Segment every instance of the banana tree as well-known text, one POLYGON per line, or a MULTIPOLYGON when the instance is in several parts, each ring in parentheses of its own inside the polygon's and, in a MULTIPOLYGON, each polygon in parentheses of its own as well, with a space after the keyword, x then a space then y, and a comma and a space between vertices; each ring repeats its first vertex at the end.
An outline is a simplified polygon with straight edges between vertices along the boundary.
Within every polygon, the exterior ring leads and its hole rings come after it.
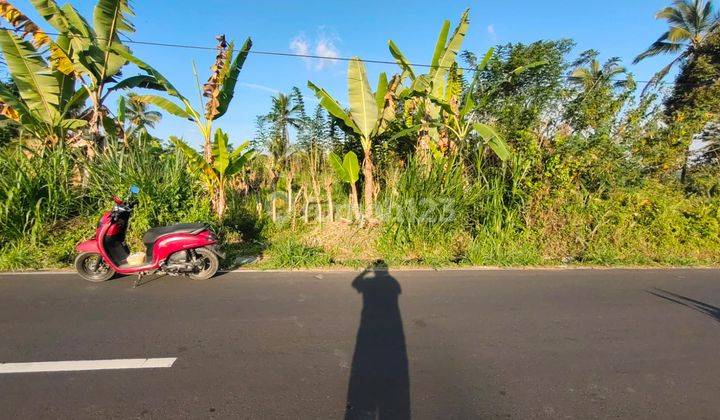
POLYGON ((329 161, 338 178, 343 182, 348 183, 350 186, 351 190, 349 198, 353 216, 357 220, 361 219, 360 215, 357 192, 356 183, 359 179, 359 166, 358 159, 355 153, 350 150, 342 159, 332 151, 329 155, 329 161))
MULTIPOLYGON (((50 94, 57 92, 66 97, 73 98, 71 105, 83 105, 88 98, 92 104, 82 114, 88 121, 89 133, 95 145, 101 146, 104 141, 101 129, 113 127, 114 123, 109 117, 104 102, 111 90, 127 87, 154 87, 146 76, 136 76, 120 81, 121 70, 129 61, 124 57, 132 53, 120 40, 120 36, 135 32, 129 18, 133 13, 129 5, 129 0, 98 0, 94 8, 92 27, 70 4, 60 6, 53 0, 30 0, 36 10, 59 34, 54 41, 7 1, 3 0, 0 4, 0 14, 24 37, 31 34, 35 50, 15 46, 17 38, 4 37, 3 50, 6 59, 9 63, 14 54, 19 61, 38 60, 40 46, 48 46, 51 66, 58 86, 51 82, 46 74, 36 74, 34 85, 43 85, 50 94), (80 82, 81 90, 74 91, 75 82, 80 82)), ((43 98, 43 112, 53 113, 48 105, 57 105, 43 98)), ((19 86, 22 98, 24 87, 19 86)))
POLYGON ((75 91, 75 80, 68 74, 73 72, 71 63, 63 52, 68 44, 68 39, 60 39, 56 43, 32 21, 6 1, 1 1, 0 6, 0 17, 4 18, 16 29, 16 33, 6 30, 0 32, 0 45, 10 76, 18 89, 17 94, 0 85, 0 114, 11 120, 18 122, 27 132, 51 146, 65 139, 68 134, 85 126, 88 122, 68 116, 79 101, 84 100, 84 93, 75 91), (49 63, 39 52, 44 49, 51 51, 49 63), (24 39, 29 36, 30 42, 24 39))
MULTIPOLYGON (((449 38, 450 20, 444 22, 437 40, 431 63, 430 71, 426 74, 416 75, 412 67, 398 47, 391 39, 388 44, 390 51, 403 71, 402 76, 410 80, 410 86, 402 90, 399 95, 411 103, 410 109, 415 108, 421 113, 421 123, 400 133, 414 132, 420 129, 419 146, 421 150, 429 150, 436 156, 441 156, 446 149, 453 148, 453 143, 447 137, 451 136, 462 143, 473 131, 482 138, 480 145, 489 147, 503 161, 510 155, 507 145, 493 127, 473 120, 472 114, 480 104, 475 103, 472 93, 478 80, 477 75, 485 69, 495 50, 491 48, 476 69, 473 83, 464 96, 462 92, 462 73, 455 61, 469 26, 469 9, 462 14, 459 23, 449 38)), ((522 67, 513 71, 513 75, 519 74, 529 68, 544 64, 535 63, 530 66, 522 67)))
POLYGON ((238 174, 254 156, 254 150, 249 148, 249 142, 245 142, 230 152, 228 141, 228 135, 218 128, 215 132, 214 140, 211 147, 213 158, 211 163, 207 162, 205 158, 184 142, 176 137, 170 136, 172 142, 186 157, 192 170, 199 172, 206 187, 211 197, 212 206, 218 218, 222 220, 226 207, 226 183, 234 175, 238 174))
MULTIPOLYGON (((463 145, 469 136, 474 132, 479 138, 477 146, 481 151, 486 147, 493 151, 501 161, 507 160, 510 156, 509 148, 500 134, 490 125, 475 120, 472 115, 476 110, 476 104, 472 97, 472 88, 464 95, 462 106, 455 100, 449 101, 433 100, 433 103, 440 107, 443 111, 439 122, 428 124, 429 127, 433 127, 449 133, 463 145)), ((439 144, 430 143, 429 149, 435 158, 441 158, 448 148, 454 147, 452 142, 445 142, 441 140, 439 144)))
POLYGON ((388 43, 389 50, 401 68, 403 82, 407 77, 410 82, 409 86, 402 90, 399 96, 412 102, 410 106, 420 112, 422 121, 418 141, 418 145, 421 150, 438 147, 441 142, 441 134, 437 127, 441 120, 442 107, 437 102, 451 102, 458 92, 454 87, 457 81, 456 76, 456 57, 461 47, 469 26, 469 8, 462 15, 459 23, 449 38, 450 20, 444 21, 439 34, 431 62, 430 71, 426 74, 416 74, 411 65, 399 48, 391 39, 388 43))
POLYGON ((129 54, 123 54, 124 57, 148 74, 142 79, 144 87, 158 86, 169 95, 177 100, 180 104, 165 97, 152 94, 135 96, 135 100, 157 106, 170 114, 190 120, 196 125, 203 138, 204 151, 203 155, 207 163, 212 164, 214 157, 211 144, 213 132, 213 122, 225 114, 233 97, 237 79, 252 45, 251 39, 247 38, 239 52, 235 55, 233 42, 227 43, 224 36, 219 36, 218 41, 216 61, 212 68, 212 73, 207 83, 203 86, 200 104, 200 108, 194 108, 190 101, 184 96, 163 76, 159 72, 143 61, 129 54), (206 102, 201 99, 208 98, 206 102))
MULTIPOLYGON (((479 136, 480 140, 478 147, 488 147, 503 161, 510 157, 510 152, 505 142, 492 126, 476 121, 473 115, 479 107, 483 107, 487 105, 486 101, 492 96, 492 88, 480 98, 480 103, 476 103, 474 96, 479 79, 479 75, 487 66, 494 53, 494 49, 490 48, 482 60, 475 69, 475 75, 470 86, 463 95, 454 93, 455 89, 448 89, 443 99, 434 98, 430 100, 442 109, 442 119, 436 126, 450 133, 463 144, 466 139, 474 131, 479 136)), ((516 68, 508 77, 517 76, 529 68, 533 68, 545 64, 544 62, 539 62, 516 68)), ((457 67, 453 65, 449 78, 449 86, 456 84, 461 75, 457 67)))
POLYGON ((350 108, 349 113, 324 89, 318 87, 309 80, 308 87, 314 91, 321 104, 330 114, 343 121, 345 125, 359 136, 364 155, 363 162, 365 219, 370 220, 373 216, 374 186, 372 155, 372 148, 373 140, 384 133, 388 127, 388 123, 395 118, 395 92, 400 82, 400 76, 394 76, 389 82, 386 73, 381 73, 378 82, 376 92, 372 93, 368 80, 364 63, 359 58, 355 57, 350 60, 348 67, 348 95, 350 108))

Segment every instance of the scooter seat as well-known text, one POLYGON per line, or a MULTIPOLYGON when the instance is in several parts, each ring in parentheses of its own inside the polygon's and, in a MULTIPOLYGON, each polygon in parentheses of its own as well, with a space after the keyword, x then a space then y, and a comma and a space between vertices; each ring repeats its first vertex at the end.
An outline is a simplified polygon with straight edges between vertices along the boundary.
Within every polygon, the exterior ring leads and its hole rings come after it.
POLYGON ((198 233, 206 228, 206 225, 199 223, 181 223, 167 226, 152 228, 145 233, 142 240, 144 244, 153 244, 160 236, 172 233, 188 232, 191 233, 198 233))

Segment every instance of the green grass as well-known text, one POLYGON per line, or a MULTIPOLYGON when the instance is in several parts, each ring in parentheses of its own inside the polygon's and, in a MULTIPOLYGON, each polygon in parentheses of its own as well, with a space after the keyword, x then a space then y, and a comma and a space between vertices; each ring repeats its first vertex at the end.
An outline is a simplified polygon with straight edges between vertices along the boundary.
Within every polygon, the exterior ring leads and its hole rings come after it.
POLYGON ((14 146, 0 151, 0 243, 5 243, 20 238, 25 242, 29 241, 34 243, 42 240, 47 227, 58 221, 76 215, 83 206, 83 200, 79 191, 71 185, 75 174, 73 151, 65 149, 49 149, 39 153, 18 146, 14 146))
POLYGON ((531 234, 527 233, 503 232, 496 234, 486 231, 481 231, 473 240, 468 248, 466 256, 465 264, 476 266, 490 265, 495 266, 530 266, 543 264, 541 252, 536 241, 531 234))
POLYGON ((270 245, 265 251, 263 258, 257 267, 265 269, 278 268, 296 269, 301 268, 306 268, 327 267, 333 264, 332 256, 325 252, 322 248, 306 246, 294 238, 290 237, 278 240, 270 245))

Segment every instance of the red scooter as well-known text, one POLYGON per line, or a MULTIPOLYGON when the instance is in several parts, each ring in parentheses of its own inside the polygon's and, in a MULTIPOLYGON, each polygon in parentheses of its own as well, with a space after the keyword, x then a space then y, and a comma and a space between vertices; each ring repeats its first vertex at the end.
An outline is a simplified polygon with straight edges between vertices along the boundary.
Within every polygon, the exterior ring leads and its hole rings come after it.
POLYGON ((224 254, 218 248, 217 236, 204 224, 184 223, 150 229, 143 237, 143 242, 146 248, 143 262, 133 266, 127 262, 130 252, 125 240, 129 220, 137 201, 133 198, 139 191, 138 187, 132 186, 128 200, 122 200, 113 195, 115 203, 112 211, 104 213, 92 238, 77 245, 76 249, 79 254, 75 260, 75 267, 78 273, 83 279, 93 282, 102 282, 110 279, 116 273, 127 275, 138 274, 136 285, 144 275, 160 272, 172 275, 185 275, 195 279, 209 279, 216 273, 219 267, 218 257, 224 258, 224 254))

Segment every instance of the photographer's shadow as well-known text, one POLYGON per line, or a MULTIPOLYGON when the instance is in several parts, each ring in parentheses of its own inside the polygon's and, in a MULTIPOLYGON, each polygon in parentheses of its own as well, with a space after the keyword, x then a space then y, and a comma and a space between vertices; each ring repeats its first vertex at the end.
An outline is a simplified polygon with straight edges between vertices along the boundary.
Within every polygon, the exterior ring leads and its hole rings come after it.
POLYGON ((349 382, 345 419, 410 419, 410 392, 408 359, 402 320, 398 302, 401 289, 398 281, 386 272, 365 271, 353 281, 352 286, 364 296, 360 324, 358 329, 349 382))

